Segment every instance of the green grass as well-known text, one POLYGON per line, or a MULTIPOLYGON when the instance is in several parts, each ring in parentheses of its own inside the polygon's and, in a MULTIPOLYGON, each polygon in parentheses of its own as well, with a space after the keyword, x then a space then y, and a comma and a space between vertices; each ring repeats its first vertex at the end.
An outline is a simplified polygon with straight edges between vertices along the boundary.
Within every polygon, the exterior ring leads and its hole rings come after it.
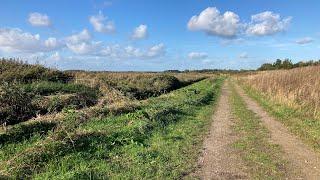
MULTIPOLYGON (((148 99, 141 108, 134 112, 103 118, 95 118, 83 120, 73 111, 63 124, 59 126, 44 139, 40 137, 33 147, 21 148, 17 155, 7 161, 0 162, 0 174, 13 178, 58 179, 82 179, 93 178, 98 179, 111 177, 116 178, 171 178, 179 178, 190 172, 195 164, 202 140, 201 138, 209 124, 213 106, 218 96, 223 79, 219 78, 214 80, 208 79, 180 89, 156 98, 148 99)), ((24 141, 16 146, 10 146, 11 149, 26 145, 24 141)), ((30 137, 30 142, 36 141, 30 137)))
POLYGON ((230 98, 230 101, 232 105, 232 109, 236 120, 234 127, 240 139, 233 145, 239 152, 245 163, 246 163, 252 178, 257 179, 283 179, 287 170, 285 166, 286 162, 282 157, 282 152, 279 146, 274 144, 271 144, 268 139, 269 137, 269 133, 265 127, 261 124, 261 120, 257 117, 255 113, 247 109, 246 105, 242 99, 236 91, 232 85, 232 94, 230 98))
POLYGON ((247 86, 244 89, 248 95, 254 99, 268 112, 274 117, 285 125, 294 134, 298 136, 306 143, 313 147, 316 151, 320 152, 320 119, 316 119, 307 114, 305 111, 291 108, 286 105, 274 101, 269 97, 247 86))

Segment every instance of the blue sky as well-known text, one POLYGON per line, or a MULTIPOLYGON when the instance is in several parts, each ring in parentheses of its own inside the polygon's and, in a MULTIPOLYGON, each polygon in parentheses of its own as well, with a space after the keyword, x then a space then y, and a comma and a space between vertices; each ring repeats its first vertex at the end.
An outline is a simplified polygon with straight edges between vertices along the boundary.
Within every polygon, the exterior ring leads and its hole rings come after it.
POLYGON ((27 1, 9 0, 2 0, 0 8, 0 57, 18 57, 33 63, 37 61, 47 66, 63 69, 105 70, 122 71, 154 71, 170 69, 189 69, 222 68, 240 69, 255 68, 266 62, 271 62, 278 58, 290 58, 295 62, 301 60, 320 59, 320 22, 320 1, 314 0, 305 1, 295 0, 273 0, 263 1, 241 0, 237 1, 231 0, 163 0, 159 1, 151 0, 115 0, 51 1, 31 0, 27 1))

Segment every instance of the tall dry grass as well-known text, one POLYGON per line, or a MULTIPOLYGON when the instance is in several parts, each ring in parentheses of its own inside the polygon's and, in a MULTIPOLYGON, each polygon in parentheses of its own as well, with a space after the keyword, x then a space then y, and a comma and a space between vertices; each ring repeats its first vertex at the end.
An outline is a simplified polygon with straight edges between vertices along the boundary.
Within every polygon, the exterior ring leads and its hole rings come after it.
POLYGON ((320 66, 311 66, 309 67, 297 68, 289 70, 265 71, 241 77, 242 82, 267 95, 278 102, 282 103, 294 108, 298 108, 308 112, 312 115, 318 117, 320 113, 320 66))

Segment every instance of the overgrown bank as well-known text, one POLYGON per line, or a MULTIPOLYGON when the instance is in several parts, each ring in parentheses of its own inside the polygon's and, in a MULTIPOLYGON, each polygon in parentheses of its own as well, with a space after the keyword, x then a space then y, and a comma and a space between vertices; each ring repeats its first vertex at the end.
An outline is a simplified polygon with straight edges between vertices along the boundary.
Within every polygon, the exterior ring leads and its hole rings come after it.
POLYGON ((22 142, 5 142, 2 146, 0 153, 1 160, 0 173, 9 177, 29 177, 41 179, 46 178, 106 178, 110 177, 127 178, 131 177, 144 178, 154 177, 159 178, 178 178, 191 170, 197 158, 198 146, 201 141, 201 136, 210 120, 209 116, 211 113, 212 107, 218 96, 223 79, 207 79, 159 97, 149 99, 137 110, 133 112, 105 118, 95 118, 81 121, 75 111, 67 111, 68 115, 64 126, 50 130, 46 135, 37 133, 22 142))

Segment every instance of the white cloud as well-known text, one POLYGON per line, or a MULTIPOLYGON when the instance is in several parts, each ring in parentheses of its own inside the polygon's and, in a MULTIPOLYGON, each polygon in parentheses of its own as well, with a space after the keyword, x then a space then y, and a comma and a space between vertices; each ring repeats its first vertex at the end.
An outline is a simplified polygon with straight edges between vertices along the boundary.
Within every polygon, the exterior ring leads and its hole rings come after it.
POLYGON ((215 7, 209 7, 204 10, 197 16, 192 16, 188 23, 188 29, 194 31, 203 31, 209 35, 214 35, 222 37, 235 37, 241 25, 240 22, 239 24, 240 19, 238 15, 232 12, 228 11, 223 14, 220 14, 219 10, 215 7))
POLYGON ((232 38, 237 36, 237 35, 245 33, 249 35, 261 36, 268 35, 272 35, 277 33, 286 31, 291 23, 292 17, 288 17, 284 18, 279 14, 269 11, 267 11, 257 14, 251 16, 251 21, 248 23, 240 22, 240 17, 236 13, 229 11, 224 12, 226 13, 221 14, 219 10, 215 7, 209 7, 204 10, 198 15, 191 17, 187 25, 188 29, 194 31, 203 31, 207 34, 227 38, 232 38))
POLYGON ((51 37, 46 40, 45 39, 45 43, 44 41, 46 47, 50 48, 54 48, 58 46, 58 42, 56 38, 51 37))
POLYGON ((8 53, 23 53, 29 56, 33 54, 39 56, 39 54, 46 54, 46 57, 42 57, 47 60, 58 60, 62 59, 62 58, 58 50, 59 50, 65 47, 73 53, 85 57, 93 56, 101 58, 124 59, 150 59, 159 57, 165 54, 166 52, 164 44, 160 43, 155 45, 148 48, 140 48, 132 46, 108 45, 100 41, 93 41, 91 35, 89 31, 85 29, 80 32, 76 33, 64 38, 63 40, 59 40, 54 37, 50 37, 46 39, 42 40, 39 34, 32 34, 27 32, 23 32, 21 29, 0 28, 0 51, 8 53), (55 53, 51 52, 55 51, 55 53))
POLYGON ((85 29, 80 32, 72 35, 66 38, 68 43, 72 43, 73 44, 82 42, 86 42, 90 40, 91 40, 92 37, 90 33, 87 29, 85 29))
POLYGON ((199 52, 190 52, 188 55, 189 58, 192 59, 204 59, 208 57, 207 53, 199 52))
POLYGON ((125 56, 126 56, 130 58, 131 57, 142 57, 144 55, 142 51, 138 48, 136 48, 132 46, 128 46, 124 48, 125 54, 124 52, 125 56))
POLYGON ((80 32, 72 35, 66 38, 66 45, 73 53, 78 54, 83 54, 81 55, 88 54, 93 54, 100 50, 102 46, 102 44, 101 42, 91 41, 92 37, 90 33, 87 29, 85 29, 80 32))
POLYGON ((15 28, 16 29, 4 28, 0 28, 0 50, 7 52, 24 52, 29 53, 42 52, 55 50, 61 48, 62 46, 56 39, 56 38, 51 37, 46 40, 41 40, 39 34, 32 34, 27 32, 23 32, 22 30, 15 28))
POLYGON ((58 61, 62 59, 62 58, 59 52, 55 52, 55 53, 48 57, 47 60, 56 61, 58 61))
POLYGON ((66 38, 66 47, 74 53, 80 55, 86 55, 104 57, 108 57, 116 59, 138 58, 143 59, 149 59, 161 56, 165 53, 165 47, 162 43, 152 46, 147 49, 142 49, 130 46, 123 47, 119 45, 106 45, 102 42, 98 41, 93 41, 91 36, 88 30, 84 29, 84 30, 78 33, 72 35, 66 38))
POLYGON ((314 41, 312 38, 308 37, 304 37, 304 38, 299 39, 295 41, 297 44, 302 44, 300 45, 311 43, 314 41))
POLYGON ((150 48, 149 49, 146 54, 145 56, 148 58, 151 58, 161 56, 165 54, 165 47, 163 43, 162 43, 155 45, 150 48))
POLYGON ((251 16, 251 21, 247 26, 246 33, 250 35, 262 36, 267 35, 271 35, 276 33, 285 31, 288 27, 290 24, 292 18, 291 17, 283 18, 278 14, 274 13, 270 11, 266 11, 261 13, 251 16))
POLYGON ((247 52, 244 52, 240 54, 239 57, 239 58, 244 59, 248 58, 249 57, 247 52))
POLYGON ((73 52, 76 54, 83 54, 81 55, 88 54, 94 54, 98 52, 101 48, 101 42, 91 41, 93 42, 82 42, 74 44, 71 44, 67 43, 67 47, 73 52))
POLYGON ((99 51, 100 56, 109 57, 115 59, 150 59, 162 56, 166 53, 164 44, 161 43, 156 45, 149 47, 151 48, 143 49, 131 46, 122 47, 119 45, 106 46, 99 51))
POLYGON ((111 21, 107 21, 108 18, 103 15, 101 11, 100 10, 99 14, 91 16, 89 19, 90 22, 93 26, 95 30, 95 31, 103 33, 113 33, 115 30, 115 26, 113 22, 111 21))
POLYGON ((42 14, 35 12, 29 14, 28 22, 33 26, 43 26, 47 27, 51 25, 51 22, 49 18, 46 14, 42 14))
POLYGON ((142 24, 143 25, 140 25, 134 29, 134 30, 131 37, 133 39, 142 39, 146 38, 148 33, 147 30, 147 26, 142 24))

